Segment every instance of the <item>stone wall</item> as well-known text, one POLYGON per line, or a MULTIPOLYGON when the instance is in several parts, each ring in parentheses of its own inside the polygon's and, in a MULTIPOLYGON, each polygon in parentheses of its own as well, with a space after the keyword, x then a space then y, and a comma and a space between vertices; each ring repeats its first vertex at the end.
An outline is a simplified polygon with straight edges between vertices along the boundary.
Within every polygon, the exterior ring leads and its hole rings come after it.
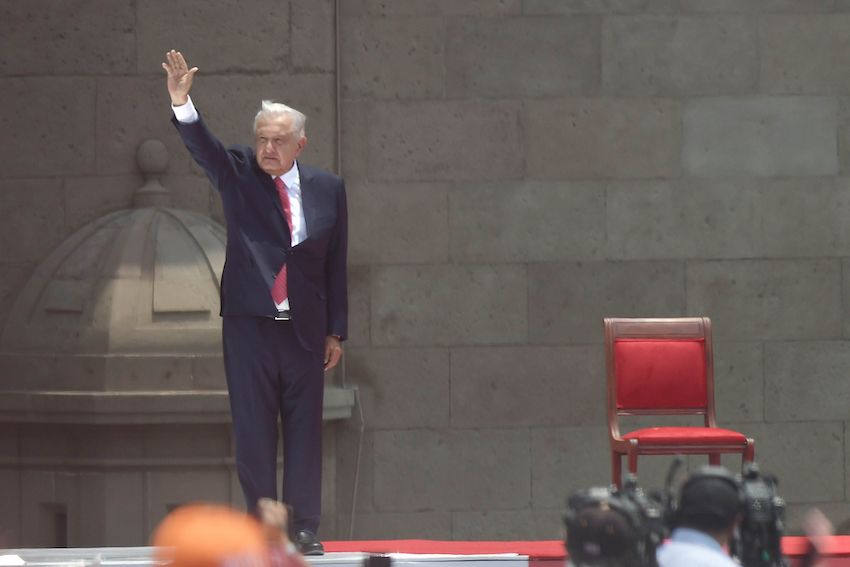
MULTIPOLYGON (((172 150, 167 185, 180 206, 220 216, 218 201, 172 131, 160 64, 165 49, 180 47, 200 70, 193 98, 224 141, 245 141, 259 98, 280 98, 307 112, 310 144, 304 160, 333 169, 340 157, 349 190, 352 336, 347 348, 346 381, 359 386, 365 427, 358 469, 359 420, 350 420, 337 439, 336 532, 325 537, 558 538, 563 499, 570 490, 608 480, 601 317, 707 315, 714 320, 719 421, 755 436, 758 461, 780 477, 794 525, 802 509, 817 503, 837 522, 849 517, 850 461, 850 306, 846 302, 850 230, 850 1, 834 0, 340 0, 340 137, 337 141, 334 4, 330 0, 182 1, 142 0, 13 0, 0 6, 0 265, 0 321, 34 266, 71 231, 103 213, 129 206, 138 178, 133 156, 140 140, 157 136, 172 150)), ((642 482, 657 486, 666 459, 641 460, 642 482)))

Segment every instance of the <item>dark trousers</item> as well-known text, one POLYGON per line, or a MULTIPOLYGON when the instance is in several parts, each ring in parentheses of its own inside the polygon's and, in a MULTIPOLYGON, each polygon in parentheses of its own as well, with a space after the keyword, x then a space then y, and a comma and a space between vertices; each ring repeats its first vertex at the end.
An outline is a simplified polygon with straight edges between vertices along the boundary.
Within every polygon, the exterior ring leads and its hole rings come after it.
POLYGON ((294 518, 290 518, 291 527, 296 531, 306 529, 317 533, 321 512, 323 373, 323 354, 306 351, 301 347, 290 322, 258 317, 227 317, 223 318, 224 360, 235 436, 237 471, 249 511, 256 514, 256 503, 260 497, 277 498, 276 473, 278 435, 278 416, 281 420, 283 435, 283 475, 282 500, 294 508, 294 518))

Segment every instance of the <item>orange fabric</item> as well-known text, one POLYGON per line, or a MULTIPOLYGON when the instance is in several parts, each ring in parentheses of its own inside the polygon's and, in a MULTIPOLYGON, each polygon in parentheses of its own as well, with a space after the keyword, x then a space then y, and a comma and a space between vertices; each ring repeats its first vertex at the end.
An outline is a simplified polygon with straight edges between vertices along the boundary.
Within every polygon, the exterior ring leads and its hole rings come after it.
POLYGON ((694 409, 706 406, 705 345, 703 340, 665 340, 621 339, 614 342, 614 361, 617 383, 617 405, 619 409, 694 409))
POLYGON ((624 440, 634 439, 654 445, 676 445, 684 443, 725 444, 733 444, 738 443, 742 445, 746 444, 746 437, 741 433, 727 429, 699 427, 654 427, 636 430, 622 436, 624 440))
POLYGON ((159 524, 152 537, 152 545, 156 547, 155 556, 158 561, 169 561, 173 567, 268 567, 269 557, 267 543, 259 523, 252 517, 224 506, 208 504, 193 504, 178 508, 170 514, 159 524))

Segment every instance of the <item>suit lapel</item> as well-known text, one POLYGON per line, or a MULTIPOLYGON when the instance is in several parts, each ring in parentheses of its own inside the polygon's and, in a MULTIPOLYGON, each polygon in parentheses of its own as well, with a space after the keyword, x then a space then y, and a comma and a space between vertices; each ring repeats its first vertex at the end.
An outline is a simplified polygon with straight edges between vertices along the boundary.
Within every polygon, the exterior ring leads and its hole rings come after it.
POLYGON ((305 219, 306 229, 306 236, 305 240, 311 236, 315 221, 318 215, 318 202, 316 198, 316 193, 312 184, 314 181, 314 173, 310 167, 298 164, 302 207, 305 219))

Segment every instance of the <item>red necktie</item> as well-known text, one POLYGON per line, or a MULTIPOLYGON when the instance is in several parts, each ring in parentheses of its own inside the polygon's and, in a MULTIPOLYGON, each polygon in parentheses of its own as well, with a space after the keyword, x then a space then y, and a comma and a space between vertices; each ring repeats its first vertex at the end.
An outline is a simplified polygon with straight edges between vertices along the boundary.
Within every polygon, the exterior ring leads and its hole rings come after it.
MULTIPOLYGON (((272 289, 272 297, 275 303, 279 305, 288 297, 287 286, 287 267, 285 262, 276 277, 272 289)), ((281 177, 278 177, 274 179, 287 227, 291 235, 291 211, 290 202, 286 186, 281 177)))

